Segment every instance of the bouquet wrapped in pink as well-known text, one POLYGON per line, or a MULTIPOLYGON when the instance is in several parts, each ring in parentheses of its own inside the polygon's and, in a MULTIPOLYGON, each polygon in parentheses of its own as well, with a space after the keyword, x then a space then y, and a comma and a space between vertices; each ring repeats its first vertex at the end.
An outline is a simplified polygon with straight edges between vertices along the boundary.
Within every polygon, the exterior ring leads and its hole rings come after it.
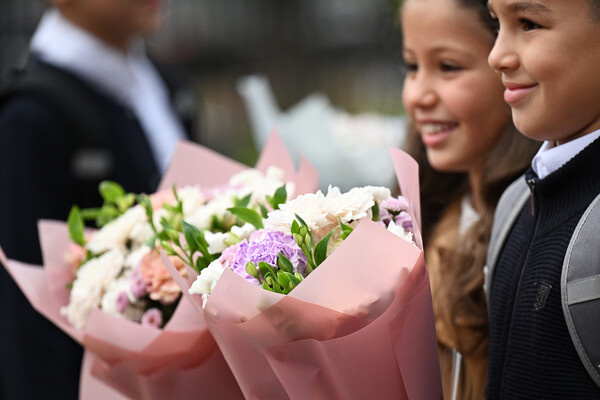
POLYGON ((442 399, 442 392, 428 275, 424 263, 419 225, 420 214, 417 164, 409 156, 397 149, 392 154, 401 190, 405 197, 392 198, 388 189, 377 187, 356 188, 342 194, 337 188, 330 188, 326 196, 320 192, 306 194, 280 205, 261 220, 253 219, 256 230, 250 237, 227 248, 194 279, 193 274, 184 279, 163 254, 163 260, 183 289, 190 286, 188 298, 202 314, 247 399, 366 399, 442 399))
MULTIPOLYGON (((103 188, 103 196, 107 202, 103 209, 94 211, 95 217, 107 223, 98 231, 84 231, 81 216, 86 213, 73 211, 67 224, 51 221, 40 221, 40 238, 44 259, 44 269, 6 259, 0 248, 0 259, 35 308, 85 348, 80 391, 81 399, 131 398, 136 399, 200 399, 244 398, 203 318, 188 301, 179 301, 181 291, 164 268, 159 255, 161 237, 168 235, 177 242, 173 232, 182 231, 182 219, 192 221, 187 226, 203 230, 213 235, 210 257, 218 257, 224 233, 243 236, 246 228, 226 210, 242 198, 247 207, 265 197, 267 192, 285 182, 299 191, 315 189, 317 184, 316 173, 305 163, 296 171, 277 137, 273 138, 263 153, 256 168, 252 170, 200 146, 181 142, 161 185, 161 191, 151 196, 138 196, 139 204, 135 205, 135 196, 123 193, 118 186, 109 184, 103 188), (78 244, 70 243, 69 236, 78 244)), ((171 259, 183 274, 187 273, 179 259, 173 255, 171 259)))

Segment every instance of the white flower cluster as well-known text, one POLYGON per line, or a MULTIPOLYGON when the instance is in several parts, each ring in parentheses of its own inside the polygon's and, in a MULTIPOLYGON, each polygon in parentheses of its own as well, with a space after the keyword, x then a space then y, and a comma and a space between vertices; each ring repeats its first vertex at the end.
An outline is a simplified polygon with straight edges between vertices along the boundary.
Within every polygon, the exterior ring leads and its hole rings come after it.
POLYGON ((392 196, 388 188, 370 186, 354 188, 345 193, 341 193, 339 188, 330 186, 326 196, 321 192, 306 194, 279 206, 281 209, 270 212, 265 222, 265 227, 288 232, 297 215, 301 217, 306 223, 316 240, 328 233, 341 222, 346 224, 367 217, 371 217, 371 209, 377 201, 378 203, 392 196))
POLYGON ((61 309, 61 313, 66 317, 73 326, 80 329, 84 328, 91 313, 94 308, 99 308, 103 296, 106 290, 120 272, 124 261, 123 253, 117 249, 112 249, 98 257, 90 260, 78 269, 75 282, 71 291, 69 304, 61 309))

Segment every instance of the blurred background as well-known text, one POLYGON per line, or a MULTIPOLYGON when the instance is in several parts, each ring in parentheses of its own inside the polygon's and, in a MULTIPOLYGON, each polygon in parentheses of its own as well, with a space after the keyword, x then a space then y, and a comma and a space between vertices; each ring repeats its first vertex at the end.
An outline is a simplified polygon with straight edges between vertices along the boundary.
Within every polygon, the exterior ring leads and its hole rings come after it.
MULTIPOLYGON (((269 119, 279 119, 278 124, 289 128, 288 135, 315 144, 326 130, 346 143, 352 131, 363 138, 342 149, 346 153, 357 150, 366 137, 382 136, 381 143, 401 144, 404 126, 398 118, 403 115, 401 102, 402 74, 400 29, 397 23, 397 0, 168 0, 164 29, 149 40, 150 51, 155 57, 182 68, 195 80, 199 96, 200 142, 224 154, 250 165, 256 160, 264 132, 273 125, 269 119), (303 112, 304 117, 292 122, 292 114, 303 112), (329 114, 336 115, 333 128, 330 119, 325 120, 329 114), (257 79, 240 81, 250 75, 260 75, 257 79), (302 124, 307 118, 313 118, 313 124, 302 124), (313 133, 300 130, 299 124, 313 133)), ((0 0, 0 68, 5 69, 25 55, 29 39, 46 5, 45 0, 0 0)), ((324 179, 324 184, 339 178, 324 179)))

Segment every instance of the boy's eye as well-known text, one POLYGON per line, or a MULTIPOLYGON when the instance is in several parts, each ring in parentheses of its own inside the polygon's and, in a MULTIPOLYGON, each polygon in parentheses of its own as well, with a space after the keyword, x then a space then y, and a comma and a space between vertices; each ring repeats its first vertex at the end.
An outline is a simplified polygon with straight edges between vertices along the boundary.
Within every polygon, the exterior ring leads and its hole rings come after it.
POLYGON ((440 69, 444 72, 453 72, 462 70, 463 69, 459 66, 455 64, 447 62, 442 62, 440 65, 440 69))
POLYGON ((500 30, 500 24, 498 19, 494 17, 492 17, 492 28, 494 32, 494 33, 498 34, 498 33, 500 30))
POLYGON ((524 31, 527 31, 539 29, 542 27, 540 25, 528 19, 523 18, 518 21, 520 22, 522 26, 524 31))

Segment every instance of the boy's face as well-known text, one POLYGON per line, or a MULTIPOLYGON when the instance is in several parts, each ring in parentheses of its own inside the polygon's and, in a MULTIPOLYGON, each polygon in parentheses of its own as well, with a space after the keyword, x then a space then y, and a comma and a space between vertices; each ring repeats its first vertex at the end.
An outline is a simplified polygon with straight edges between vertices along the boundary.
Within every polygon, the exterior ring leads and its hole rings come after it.
POLYGON ((145 36, 155 32, 160 26, 162 15, 163 0, 52 0, 66 17, 107 42, 118 47, 123 47, 131 39, 138 36, 145 36))
POLYGON ((511 106, 514 124, 523 134, 533 139, 555 141, 560 144, 584 135, 600 128, 600 22, 596 22, 591 15, 588 0, 489 0, 488 4, 493 16, 498 18, 500 28, 496 42, 489 56, 489 63, 501 77, 505 88, 504 99, 511 106))

